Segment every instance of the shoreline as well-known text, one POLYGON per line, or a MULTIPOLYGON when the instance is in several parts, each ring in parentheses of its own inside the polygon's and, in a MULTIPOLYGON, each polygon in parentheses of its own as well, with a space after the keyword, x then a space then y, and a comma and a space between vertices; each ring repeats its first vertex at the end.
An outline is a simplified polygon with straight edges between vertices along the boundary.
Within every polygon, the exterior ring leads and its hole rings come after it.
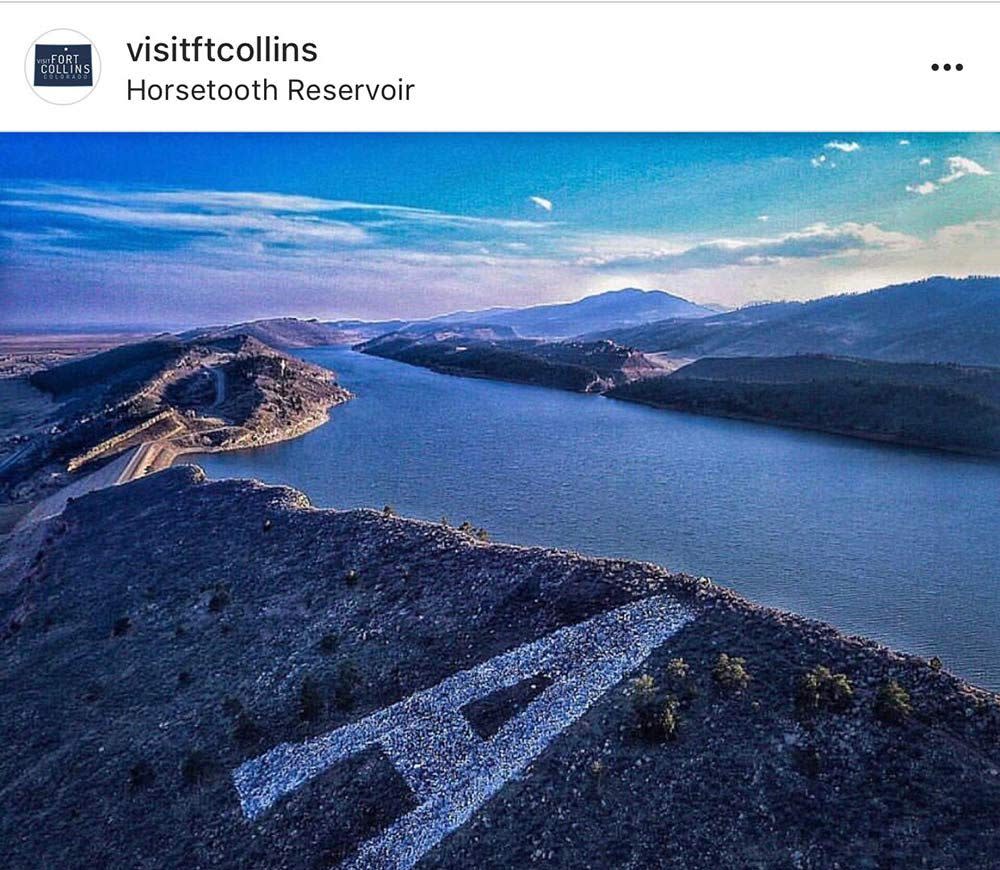
POLYGON ((589 396, 599 396, 609 399, 661 410, 673 411, 697 416, 754 423, 788 429, 811 432, 893 446, 926 450, 948 454, 995 460, 1000 458, 1000 451, 977 450, 885 435, 854 430, 822 427, 765 417, 732 413, 698 411, 688 407, 616 395, 613 391, 571 390, 548 384, 536 383, 520 379, 499 377, 472 370, 433 365, 423 365, 387 356, 360 351, 352 347, 352 351, 449 376, 557 390, 561 392, 589 396))
POLYGON ((610 395, 604 395, 607 398, 655 409, 671 411, 698 416, 754 423, 788 429, 823 434, 900 447, 919 449, 955 455, 985 459, 1000 459, 1000 451, 978 451, 967 448, 939 445, 912 439, 902 439, 877 433, 867 433, 856 430, 843 430, 821 427, 764 417, 731 413, 712 413, 693 410, 682 406, 610 395))
POLYGON ((154 473, 171 468, 181 456, 217 453, 252 449, 291 440, 306 434, 329 421, 331 409, 347 402, 355 396, 347 390, 347 396, 334 401, 320 414, 310 415, 295 425, 279 432, 272 432, 249 443, 233 442, 215 446, 209 445, 190 446, 175 444, 168 440, 144 442, 124 451, 101 467, 57 490, 32 504, 14 524, 7 534, 12 535, 61 513, 70 501, 96 491, 133 482, 154 473))

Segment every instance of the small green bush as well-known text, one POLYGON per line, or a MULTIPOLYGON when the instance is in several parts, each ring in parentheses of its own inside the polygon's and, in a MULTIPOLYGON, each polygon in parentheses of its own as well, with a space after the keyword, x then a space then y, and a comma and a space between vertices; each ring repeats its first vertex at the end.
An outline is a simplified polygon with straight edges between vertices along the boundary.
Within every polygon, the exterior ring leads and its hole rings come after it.
POLYGON ((804 711, 816 711, 823 709, 841 713, 850 706, 854 693, 853 687, 847 675, 842 673, 834 673, 827 667, 819 665, 803 675, 798 684, 796 695, 797 706, 804 711))
POLYGON ((680 657, 676 657, 669 660, 665 668, 665 672, 668 678, 677 681, 682 681, 686 680, 690 672, 690 667, 686 661, 680 657))
POLYGON ((243 706, 239 699, 234 697, 227 697, 222 701, 221 706, 222 710, 227 716, 234 717, 243 711, 243 706))
POLYGON ((668 696, 660 707, 655 723, 655 733, 663 739, 671 740, 676 738, 679 724, 679 702, 672 696, 668 696))
POLYGON ((745 658, 731 656, 726 653, 720 653, 712 672, 713 678, 723 688, 730 690, 742 690, 748 686, 752 678, 746 668, 745 658))
POLYGON ((466 519, 457 528, 458 531, 476 538, 482 541, 489 541, 489 532, 484 528, 480 527, 476 527, 466 519))
POLYGON ((262 740, 264 735, 261 729, 250 715, 245 711, 241 710, 237 715, 233 729, 233 739, 241 746, 248 747, 258 745, 262 740))
POLYGON ((656 687, 654 678, 649 673, 645 673, 631 680, 629 692, 633 699, 634 703, 638 701, 646 701, 654 697, 656 692, 656 687))
POLYGON ((889 724, 900 724, 908 718, 912 712, 909 693, 896 679, 890 679, 880 686, 875 698, 874 711, 878 719, 889 724))
POLYGON ((943 668, 943 663, 941 659, 936 655, 929 658, 928 664, 931 669, 936 672, 940 672, 943 668))
POLYGON ((648 673, 639 676, 632 680, 629 690, 636 721, 640 731, 647 736, 656 739, 673 739, 676 735, 679 719, 679 703, 674 696, 668 695, 664 700, 660 699, 654 678, 648 673))

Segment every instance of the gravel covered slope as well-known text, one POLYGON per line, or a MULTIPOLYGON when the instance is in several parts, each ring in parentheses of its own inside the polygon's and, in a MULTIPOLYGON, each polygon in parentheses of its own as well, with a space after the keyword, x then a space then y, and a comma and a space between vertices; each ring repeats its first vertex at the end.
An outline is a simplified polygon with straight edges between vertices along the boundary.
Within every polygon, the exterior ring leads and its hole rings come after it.
MULTIPOLYGON (((328 867, 336 864, 418 803, 384 753, 369 750, 324 772, 252 822, 243 817, 230 771, 282 742, 298 742, 348 724, 487 659, 634 600, 666 592, 694 616, 637 670, 650 676, 641 693, 627 680, 611 689, 464 825, 424 856, 425 867, 990 867, 1000 838, 1000 708, 996 697, 966 685, 936 667, 799 618, 754 606, 711 583, 639 563, 585 559, 574 554, 485 543, 457 530, 360 511, 318 511, 292 490, 242 481, 206 483, 197 469, 180 467, 76 500, 44 529, 8 542, 0 573, 0 859, 4 867, 328 867), (803 705, 800 679, 817 664, 847 675, 854 692, 841 704, 803 705), (908 692, 911 710, 892 722, 877 693, 893 678, 908 692), (675 711, 675 733, 645 727, 645 701, 675 711), (743 657, 750 682, 720 679, 719 654, 743 657)), ((496 698, 487 720, 518 701, 496 698)))

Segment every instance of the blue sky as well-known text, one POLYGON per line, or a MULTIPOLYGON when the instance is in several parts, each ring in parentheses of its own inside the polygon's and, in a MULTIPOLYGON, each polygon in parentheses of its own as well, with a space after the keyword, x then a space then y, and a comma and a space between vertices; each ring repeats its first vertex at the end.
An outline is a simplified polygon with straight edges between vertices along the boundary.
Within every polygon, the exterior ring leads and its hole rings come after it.
POLYGON ((1000 273, 1000 136, 982 134, 369 134, 0 134, 0 321, 10 325, 105 324, 177 326, 281 315, 378 318, 426 316, 462 308, 554 302, 625 286, 666 289, 697 301, 733 305, 766 299, 804 299, 939 274, 1000 273))

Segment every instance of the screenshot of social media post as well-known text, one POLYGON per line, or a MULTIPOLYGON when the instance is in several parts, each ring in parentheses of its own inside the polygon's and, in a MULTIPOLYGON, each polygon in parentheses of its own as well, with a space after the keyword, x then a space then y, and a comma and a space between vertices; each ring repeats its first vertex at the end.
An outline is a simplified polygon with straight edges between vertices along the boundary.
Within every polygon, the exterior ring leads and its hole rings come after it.
POLYGON ((0 868, 518 870, 526 868, 720 870, 986 870, 1000 867, 1000 153, 995 97, 998 8, 989 3, 0 3, 0 685, 0 868))

